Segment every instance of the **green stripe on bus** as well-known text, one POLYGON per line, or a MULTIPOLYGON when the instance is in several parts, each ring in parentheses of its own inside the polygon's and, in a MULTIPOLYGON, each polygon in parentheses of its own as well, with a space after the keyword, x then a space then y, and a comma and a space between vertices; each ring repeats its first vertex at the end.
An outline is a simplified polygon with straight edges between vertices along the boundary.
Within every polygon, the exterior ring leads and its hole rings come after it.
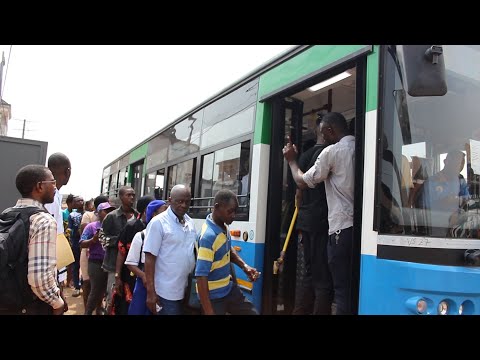
POLYGON ((315 46, 308 49, 286 62, 278 66, 261 76, 259 87, 259 97, 266 95, 302 77, 312 73, 325 66, 351 54, 365 47, 365 45, 348 45, 342 46, 336 45, 324 46, 315 46))
POLYGON ((367 58, 367 77, 366 100, 366 112, 378 109, 378 94, 379 72, 379 46, 375 44, 373 52, 367 58))
POLYGON ((257 103, 256 112, 256 118, 254 136, 254 144, 258 144, 260 143, 267 144, 271 144, 271 122, 272 118, 271 113, 271 105, 264 103, 257 103))
POLYGON ((131 152, 130 156, 129 161, 130 164, 146 157, 148 148, 148 143, 144 143, 144 144, 140 146, 131 152))
MULTIPOLYGON (((259 89, 258 96, 259 98, 270 93, 322 68, 333 62, 337 61, 361 49, 366 45, 343 45, 345 46, 334 45, 324 46, 315 46, 308 49, 286 62, 279 65, 261 76, 259 82, 259 89)), ((260 143, 271 144, 271 109, 266 109, 263 103, 257 103, 256 122, 254 140, 254 144, 260 143)))

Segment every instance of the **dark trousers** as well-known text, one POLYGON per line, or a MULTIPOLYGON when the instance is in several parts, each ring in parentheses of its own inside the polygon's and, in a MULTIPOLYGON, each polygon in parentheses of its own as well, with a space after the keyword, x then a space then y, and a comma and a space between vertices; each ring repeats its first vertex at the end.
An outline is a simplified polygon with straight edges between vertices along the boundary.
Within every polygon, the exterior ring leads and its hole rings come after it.
POLYGON ((334 288, 334 300, 337 308, 336 313, 338 315, 348 315, 353 314, 351 299, 352 265, 353 228, 353 226, 342 230, 338 235, 338 239, 336 239, 336 234, 329 235, 328 252, 328 262, 332 276, 334 288))
POLYGON ((233 315, 258 315, 257 311, 251 302, 247 299, 245 297, 241 291, 238 286, 234 285, 228 295, 224 297, 219 299, 215 299, 211 300, 212 306, 216 315, 226 315, 227 313, 233 315))
POLYGON ((327 245, 329 240, 328 231, 314 231, 310 232, 302 231, 303 241, 305 265, 305 274, 303 283, 305 294, 309 293, 307 289, 313 289, 313 315, 330 315, 333 297, 333 286, 332 277, 329 266, 328 261, 327 245))
POLYGON ((12 310, 0 307, 0 315, 53 315, 53 309, 51 306, 37 298, 31 303, 23 308, 19 310, 12 310))
POLYGON ((80 269, 80 258, 81 250, 79 246, 78 245, 76 246, 72 246, 72 250, 74 257, 75 260, 73 264, 73 281, 75 289, 79 290, 81 286, 80 281, 79 273, 80 269))
POLYGON ((88 260, 88 270, 90 279, 90 283, 91 287, 85 311, 85 315, 92 315, 93 312, 98 306, 102 301, 107 287, 108 273, 104 271, 101 267, 103 260, 88 260))

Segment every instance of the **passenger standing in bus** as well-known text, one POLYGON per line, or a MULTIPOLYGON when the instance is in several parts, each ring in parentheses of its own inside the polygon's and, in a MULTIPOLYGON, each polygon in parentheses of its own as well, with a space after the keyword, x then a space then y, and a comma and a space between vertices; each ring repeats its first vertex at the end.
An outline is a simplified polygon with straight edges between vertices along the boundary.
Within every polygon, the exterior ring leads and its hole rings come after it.
POLYGON ((429 210, 429 214, 431 230, 431 235, 443 237, 451 237, 450 228, 457 226, 459 216, 461 209, 470 198, 467 182, 461 173, 465 165, 465 154, 461 151, 449 151, 444 161, 444 168, 437 173, 431 176, 424 182, 423 186, 422 203, 424 208, 429 210))
POLYGON ((102 266, 102 269, 108 273, 107 293, 107 313, 110 313, 112 302, 112 289, 115 283, 115 278, 121 275, 115 272, 118 247, 118 238, 120 233, 127 223, 128 222, 135 222, 138 212, 133 208, 135 197, 135 192, 133 188, 128 186, 122 186, 119 190, 119 195, 121 202, 121 206, 107 215, 102 224, 102 231, 100 232, 99 239, 105 250, 105 254, 102 266))
POLYGON ((298 187, 304 190, 307 186, 313 188, 319 183, 325 180, 325 187, 328 206, 329 237, 328 246, 328 262, 332 276, 334 288, 334 302, 336 303, 338 315, 353 314, 351 302, 352 253, 353 241, 354 169, 355 141, 354 136, 350 135, 345 117, 341 113, 331 112, 323 116, 320 125, 320 130, 328 146, 319 155, 314 165, 305 174, 300 170, 296 161, 297 153, 296 146, 289 141, 283 149, 284 158, 288 161, 294 179, 298 187))
POLYGON ((237 264, 245 273, 252 282, 258 280, 259 274, 256 269, 247 265, 231 246, 231 240, 227 225, 233 223, 238 207, 236 194, 229 190, 219 190, 215 196, 213 212, 208 215, 202 229, 199 241, 199 248, 195 274, 197 281, 197 290, 204 315, 224 315, 228 313, 234 315, 259 315, 251 302, 247 300, 232 277, 233 267, 231 263, 237 264))
MULTIPOLYGON (((297 207, 299 208, 297 224, 296 228, 302 232, 302 239, 304 252, 305 272, 303 281, 304 295, 304 304, 305 314, 322 315, 330 315, 333 296, 333 289, 332 278, 328 264, 327 248, 328 238, 328 209, 325 190, 325 186, 322 181, 313 188, 297 189, 297 207)), ((316 144, 301 155, 298 162, 301 172, 307 172, 315 163, 317 158, 326 146, 323 136, 320 130, 321 116, 316 119, 315 135, 316 133, 316 144)))
POLYGON ((179 315, 183 314, 182 300, 184 299, 188 276, 195 266, 194 246, 197 236, 194 224, 191 218, 186 214, 190 206, 191 200, 190 190, 184 185, 177 184, 171 189, 169 200, 170 206, 167 210, 153 218, 147 226, 143 251, 145 255, 145 271, 147 294, 147 306, 153 314, 166 315, 179 315))

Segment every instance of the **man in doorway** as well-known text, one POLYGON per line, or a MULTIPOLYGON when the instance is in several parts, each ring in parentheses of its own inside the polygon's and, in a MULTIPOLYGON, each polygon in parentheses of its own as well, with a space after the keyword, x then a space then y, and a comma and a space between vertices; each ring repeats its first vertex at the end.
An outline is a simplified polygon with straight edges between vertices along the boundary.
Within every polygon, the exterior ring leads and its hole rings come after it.
POLYGON ((347 314, 353 314, 351 299, 353 233, 354 185, 354 169, 355 139, 352 135, 348 135, 349 131, 345 117, 341 113, 332 112, 324 115, 320 123, 320 130, 328 146, 321 152, 313 166, 305 174, 300 170, 296 161, 297 153, 296 146, 289 141, 283 149, 283 155, 288 162, 295 182, 299 188, 304 189, 308 187, 313 188, 324 180, 328 207, 329 238, 327 247, 329 268, 331 272, 334 288, 334 301, 337 307, 336 313, 340 315, 347 314))
MULTIPOLYGON (((303 282, 303 303, 297 304, 295 314, 330 315, 333 296, 333 288, 332 279, 328 264, 327 248, 328 238, 328 209, 324 182, 319 182, 314 188, 298 189, 296 199, 297 206, 299 209, 296 229, 301 232, 304 253, 305 271, 303 282)), ((316 119, 315 133, 316 137, 316 144, 301 155, 299 161, 299 167, 302 172, 307 172, 315 163, 320 154, 327 145, 320 130, 321 116, 316 119)))

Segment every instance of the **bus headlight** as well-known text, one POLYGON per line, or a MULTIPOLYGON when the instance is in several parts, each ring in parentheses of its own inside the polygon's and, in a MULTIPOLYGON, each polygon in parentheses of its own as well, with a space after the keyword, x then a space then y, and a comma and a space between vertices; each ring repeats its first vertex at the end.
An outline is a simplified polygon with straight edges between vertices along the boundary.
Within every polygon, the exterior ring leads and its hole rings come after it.
POLYGON ((427 302, 423 299, 419 299, 417 302, 417 312, 420 314, 425 314, 427 311, 427 302))
POLYGON ((422 296, 415 296, 408 299, 407 300, 405 305, 410 312, 414 314, 423 315, 429 314, 435 311, 435 306, 434 302, 430 299, 422 296))
POLYGON ((449 306, 448 302, 444 300, 440 302, 438 306, 438 314, 441 315, 446 315, 448 314, 449 306))
POLYGON ((474 305, 472 301, 470 300, 466 300, 459 306, 458 313, 460 315, 472 315, 475 313, 474 309, 474 305))

